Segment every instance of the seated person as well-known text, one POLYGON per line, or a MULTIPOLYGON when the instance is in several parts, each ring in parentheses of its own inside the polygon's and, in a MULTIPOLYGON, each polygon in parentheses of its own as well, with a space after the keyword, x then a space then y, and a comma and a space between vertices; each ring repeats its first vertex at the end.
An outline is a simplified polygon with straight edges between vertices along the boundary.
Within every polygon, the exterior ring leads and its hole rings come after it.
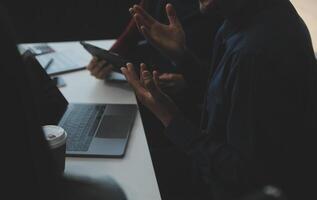
MULTIPOLYGON (((187 117, 198 124, 201 116, 201 107, 203 100, 205 88, 197 87, 198 83, 194 82, 185 82, 178 65, 177 66, 166 57, 166 55, 156 49, 153 45, 143 38, 139 32, 134 20, 131 20, 125 31, 120 36, 117 41, 110 50, 130 59, 137 65, 142 62, 148 63, 160 70, 160 84, 162 89, 167 92, 187 117), (188 106, 194 104, 196 106, 188 106)), ((187 37, 186 44, 203 62, 208 63, 212 53, 212 44, 219 28, 223 21, 222 17, 213 12, 207 15, 202 15, 199 10, 199 5, 197 0, 141 0, 140 5, 154 15, 157 20, 168 25, 169 21, 165 13, 165 9, 166 3, 171 2, 179 14, 182 25, 187 37), (201 31, 203 27, 205 31, 201 31)), ((150 149, 154 149, 171 146, 171 144, 162 133, 164 127, 160 121, 145 107, 141 104, 139 104, 140 111, 147 139, 150 149)), ((112 70, 113 66, 105 61, 99 61, 97 58, 93 58, 87 67, 93 76, 99 79, 105 79, 112 70)), ((200 82, 205 82, 208 80, 202 78, 200 82)))
POLYGON ((187 120, 169 96, 160 89, 158 71, 151 72, 146 69, 146 65, 141 65, 141 79, 135 72, 133 64, 129 63, 121 69, 128 81, 134 89, 140 101, 152 111, 162 122, 166 128, 165 135, 180 149, 187 153, 196 164, 198 173, 210 187, 210 199, 219 200, 236 199, 257 188, 270 184, 280 187, 290 199, 305 199, 310 193, 313 172, 312 168, 314 155, 313 135, 317 132, 317 68, 309 32, 306 26, 292 5, 288 0, 200 0, 201 9, 204 13, 216 8, 225 18, 225 22, 218 33, 215 41, 210 73, 206 74, 204 68, 183 43, 172 46, 173 42, 185 37, 180 24, 171 5, 167 6, 167 12, 171 21, 170 29, 154 19, 139 6, 133 6, 134 18, 139 29, 148 40, 181 67, 185 80, 199 80, 204 76, 209 78, 209 86, 207 91, 204 116, 200 128, 187 120))
POLYGON ((42 121, 38 112, 34 94, 33 80, 30 80, 28 70, 23 63, 15 44, 11 36, 12 35, 7 25, 3 10, 0 6, 0 23, 1 27, 0 32, 0 48, 2 53, 0 61, 0 69, 2 77, 0 80, 0 86, 3 93, 0 102, 2 118, 1 117, 2 138, 1 151, 3 152, 1 159, 2 173, 1 180, 3 184, 2 196, 8 199, 45 199, 50 200, 93 199, 97 200, 108 199, 125 200, 126 198, 121 188, 112 180, 108 178, 98 182, 98 183, 82 181, 81 179, 62 176, 53 159, 42 130, 41 125, 42 121))
MULTIPOLYGON (((130 59, 138 66, 141 61, 152 65, 160 71, 160 84, 162 89, 170 95, 177 104, 184 114, 194 122, 199 123, 201 114, 201 106, 206 88, 201 88, 199 83, 202 82, 207 86, 207 78, 202 77, 200 82, 185 82, 179 66, 175 65, 164 53, 158 50, 140 34, 134 20, 131 20, 125 31, 124 31, 110 50, 130 59)), ((196 180, 192 174, 192 163, 183 152, 178 151, 162 133, 165 128, 160 121, 145 107, 139 104, 140 111, 156 174, 160 188, 162 197, 171 199, 175 196, 181 195, 184 197, 194 196, 193 199, 197 198, 197 194, 203 194, 204 192, 200 190, 200 180, 196 180)), ((206 14, 201 14, 199 8, 199 4, 197 0, 142 0, 140 6, 144 8, 154 16, 159 21, 165 24, 169 24, 169 20, 165 12, 165 7, 167 3, 172 3, 180 17, 181 24, 186 35, 186 41, 187 47, 199 57, 204 63, 208 63, 212 53, 212 45, 216 34, 223 21, 222 17, 214 12, 206 14)), ((113 66, 105 61, 99 61, 94 57, 87 68, 93 76, 99 79, 105 79, 111 71, 113 66)), ((208 65, 204 65, 208 69, 208 65)))
MULTIPOLYGON (((210 43, 212 43, 215 35, 222 23, 222 18, 213 13, 207 16, 203 15, 199 12, 199 5, 196 0, 188 0, 184 1, 178 0, 141 0, 140 6, 144 8, 154 15, 157 20, 163 23, 168 23, 168 20, 165 14, 165 6, 168 2, 172 3, 180 16, 180 19, 187 37, 187 46, 203 60, 207 62, 211 55, 212 51, 210 43), (202 32, 201 28, 206 26, 208 23, 209 27, 202 32)), ((146 41, 142 37, 138 30, 134 20, 131 20, 126 29, 119 37, 110 50, 123 56, 127 57, 140 63, 142 61, 154 65, 162 72, 172 72, 173 68, 173 64, 165 56, 161 54, 146 41)), ((105 79, 113 67, 108 62, 99 62, 95 57, 88 66, 88 70, 90 70, 92 75, 100 79, 105 79)))
MULTIPOLYGON (((186 83, 183 78, 179 66, 177 66, 167 58, 165 54, 159 51, 155 48, 146 40, 142 36, 139 32, 134 20, 131 21, 126 29, 118 39, 111 49, 111 51, 115 52, 134 61, 137 65, 142 62, 155 66, 160 72, 160 83, 164 91, 168 92, 186 114, 189 117, 193 120, 199 118, 200 111, 197 111, 197 108, 192 109, 186 105, 191 104, 202 104, 205 89, 196 86, 196 83, 186 83)), ((165 4, 172 3, 179 15, 181 23, 186 34, 186 43, 188 48, 192 50, 203 62, 208 62, 212 54, 212 43, 219 28, 223 21, 216 13, 212 12, 207 15, 202 15, 199 10, 199 5, 197 0, 142 0, 140 6, 149 11, 156 19, 162 23, 168 24, 169 22, 165 12, 165 4)), ((154 117, 146 109, 141 107, 141 113, 147 135, 151 135, 148 138, 150 144, 158 139, 156 137, 157 133, 150 133, 154 130, 162 130, 162 125, 157 123, 154 117)), ((105 79, 113 67, 105 61, 99 61, 95 57, 87 67, 93 76, 100 79, 105 79)), ((203 78, 201 81, 206 82, 203 78)))

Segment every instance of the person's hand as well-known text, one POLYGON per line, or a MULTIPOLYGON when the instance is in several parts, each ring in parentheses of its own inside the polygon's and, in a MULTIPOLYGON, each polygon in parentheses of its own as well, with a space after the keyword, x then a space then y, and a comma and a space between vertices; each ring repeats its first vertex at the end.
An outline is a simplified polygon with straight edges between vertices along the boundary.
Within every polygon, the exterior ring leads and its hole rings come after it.
POLYGON ((130 12, 133 16, 139 30, 150 43, 154 46, 162 53, 169 57, 172 61, 177 62, 181 59, 184 53, 186 48, 185 33, 173 7, 171 4, 166 4, 166 11, 169 21, 168 25, 163 24, 159 22, 150 16, 144 9, 137 5, 133 6, 133 8, 130 8, 130 12))
POLYGON ((108 63, 105 61, 99 61, 98 58, 94 57, 86 68, 90 71, 91 75, 95 76, 98 79, 104 80, 111 72, 113 68, 112 64, 108 63))
POLYGON ((183 91, 185 89, 186 85, 186 83, 182 74, 166 73, 159 75, 159 82, 161 89, 169 94, 176 95, 183 91))
POLYGON ((163 93, 159 87, 158 78, 158 72, 154 71, 153 75, 147 70, 145 64, 141 64, 140 68, 140 78, 136 75, 133 64, 128 63, 126 69, 125 67, 121 68, 122 73, 124 74, 127 80, 134 90, 140 102, 152 111, 162 122, 166 128, 170 124, 172 120, 178 112, 178 108, 174 103, 167 95, 163 93))

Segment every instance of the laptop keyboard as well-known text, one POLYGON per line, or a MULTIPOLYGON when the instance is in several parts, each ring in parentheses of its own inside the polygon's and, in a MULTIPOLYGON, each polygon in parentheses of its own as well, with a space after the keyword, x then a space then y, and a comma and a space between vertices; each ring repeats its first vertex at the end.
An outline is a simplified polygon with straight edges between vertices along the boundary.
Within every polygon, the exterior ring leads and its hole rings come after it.
POLYGON ((68 151, 88 151, 91 142, 93 138, 101 118, 107 105, 105 105, 70 104, 67 110, 59 124, 63 128, 64 128, 67 133, 68 138, 66 147, 68 151))

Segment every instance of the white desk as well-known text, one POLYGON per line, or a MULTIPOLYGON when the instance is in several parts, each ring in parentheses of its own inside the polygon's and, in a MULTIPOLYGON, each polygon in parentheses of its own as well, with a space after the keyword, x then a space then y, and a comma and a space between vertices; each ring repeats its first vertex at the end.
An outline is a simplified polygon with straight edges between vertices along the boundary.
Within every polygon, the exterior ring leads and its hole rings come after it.
MULTIPOLYGON (((132 200, 159 200, 161 199, 148 147, 139 112, 131 134, 125 157, 121 159, 79 158, 67 158, 66 165, 66 173, 84 176, 90 178, 101 178, 108 175, 112 177, 118 182, 125 192, 128 198, 132 200)), ((60 89, 69 102, 84 103, 105 103, 136 104, 136 100, 134 94, 131 89, 127 84, 105 84, 104 81, 100 81, 91 76, 87 70, 81 71, 62 75, 67 85, 67 86, 60 89)), ((82 47, 78 42, 68 42, 66 43, 51 43, 49 44, 57 50, 81 51, 83 58, 89 61, 91 57, 82 47)), ((101 41, 91 43, 104 48, 109 48, 115 41, 101 41)))
POLYGON ((313 43, 315 51, 316 56, 317 58, 317 25, 316 27, 317 19, 317 11, 316 13, 317 7, 317 1, 315 0, 291 0, 291 1, 303 19, 308 27, 309 28, 313 43))

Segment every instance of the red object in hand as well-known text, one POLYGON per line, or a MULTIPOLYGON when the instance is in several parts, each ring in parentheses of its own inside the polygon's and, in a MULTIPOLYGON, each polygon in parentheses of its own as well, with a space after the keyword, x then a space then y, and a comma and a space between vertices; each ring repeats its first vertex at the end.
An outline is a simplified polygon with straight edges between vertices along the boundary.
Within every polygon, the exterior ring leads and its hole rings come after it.
MULTIPOLYGON (((130 48, 135 46, 140 39, 142 38, 140 33, 139 33, 138 29, 134 20, 132 18, 129 23, 125 30, 119 37, 117 40, 117 42, 111 47, 110 51, 117 53, 120 55, 124 56, 128 53, 130 48)), ((146 9, 148 2, 148 0, 140 0, 142 1, 138 4, 143 8, 146 9)))

